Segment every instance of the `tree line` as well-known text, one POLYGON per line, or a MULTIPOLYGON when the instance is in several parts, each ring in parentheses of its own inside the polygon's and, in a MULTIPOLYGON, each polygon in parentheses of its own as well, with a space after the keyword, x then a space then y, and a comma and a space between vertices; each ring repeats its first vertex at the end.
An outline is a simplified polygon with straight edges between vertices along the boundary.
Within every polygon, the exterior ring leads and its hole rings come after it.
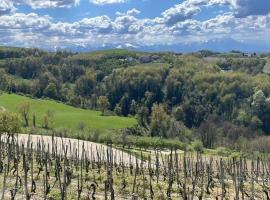
MULTIPOLYGON (((35 50, 28 52, 22 51, 22 55, 1 52, 0 72, 0 89, 9 92, 14 92, 39 98, 51 98, 71 105, 88 109, 100 109, 104 115, 110 115, 133 116, 137 118, 139 126, 143 128, 149 136, 157 136, 165 138, 177 138, 184 141, 189 141, 192 134, 202 141, 205 147, 211 148, 220 145, 221 140, 226 141, 224 145, 228 146, 244 138, 250 139, 262 135, 268 135, 270 131, 270 77, 261 71, 266 61, 257 55, 251 58, 236 57, 223 59, 216 63, 209 63, 196 54, 181 55, 172 53, 163 53, 155 54, 124 51, 87 54, 77 54, 66 52, 51 53, 35 50), (142 63, 147 59, 141 59, 142 56, 156 59, 142 63), (216 131, 212 133, 213 127, 217 127, 216 131), (154 62, 163 63, 155 66, 154 62)), ((139 128, 135 127, 132 133, 140 136, 139 128)))

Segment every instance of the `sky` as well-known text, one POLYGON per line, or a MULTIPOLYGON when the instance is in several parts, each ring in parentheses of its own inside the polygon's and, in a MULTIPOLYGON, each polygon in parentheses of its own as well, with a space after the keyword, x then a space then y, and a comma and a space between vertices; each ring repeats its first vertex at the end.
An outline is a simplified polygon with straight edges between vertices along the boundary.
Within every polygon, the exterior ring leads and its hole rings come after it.
POLYGON ((147 50, 154 50, 193 51, 201 49, 224 51, 233 50, 256 51, 270 51, 270 0, 0 0, 0 45, 5 46, 34 47, 51 50, 60 49, 66 49, 74 51, 113 48, 125 48, 147 50))

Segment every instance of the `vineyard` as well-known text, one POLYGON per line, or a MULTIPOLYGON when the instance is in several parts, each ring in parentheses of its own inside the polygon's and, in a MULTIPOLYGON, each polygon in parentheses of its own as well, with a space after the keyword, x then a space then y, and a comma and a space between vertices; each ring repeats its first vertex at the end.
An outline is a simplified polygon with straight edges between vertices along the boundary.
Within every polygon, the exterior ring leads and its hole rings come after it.
POLYGON ((224 199, 269 199, 270 185, 269 181, 270 161, 265 157, 257 157, 256 159, 212 157, 202 155, 198 153, 184 153, 180 154, 173 150, 167 155, 155 150, 152 155, 132 155, 128 149, 116 150, 111 144, 103 145, 51 136, 43 137, 32 136, 24 137, 16 135, 1 135, 0 150, 1 199, 120 199, 224 199))

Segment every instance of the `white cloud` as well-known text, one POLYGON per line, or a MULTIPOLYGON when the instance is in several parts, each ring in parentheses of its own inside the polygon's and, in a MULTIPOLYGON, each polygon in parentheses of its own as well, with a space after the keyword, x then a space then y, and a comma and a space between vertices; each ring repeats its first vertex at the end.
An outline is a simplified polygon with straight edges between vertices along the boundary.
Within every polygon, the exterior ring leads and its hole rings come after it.
POLYGON ((129 0, 90 0, 91 3, 98 5, 115 4, 125 3, 129 0))
POLYGON ((51 18, 47 16, 45 16, 41 17, 34 13, 26 14, 20 13, 16 13, 12 15, 8 15, 0 16, 0 28, 1 30, 6 29, 16 29, 24 31, 35 31, 45 29, 49 27, 51 23, 51 18))
MULTIPOLYGON (((84 18, 75 22, 56 22, 49 16, 43 16, 33 13, 28 14, 9 12, 9 14, 0 16, 0 44, 30 46, 46 48, 57 46, 74 48, 74 46, 92 47, 128 45, 135 47, 149 45, 184 44, 196 42, 205 42, 219 38, 231 38, 235 40, 243 42, 253 40, 270 42, 266 35, 270 34, 270 14, 266 15, 266 11, 257 12, 245 9, 244 15, 239 15, 240 11, 239 5, 243 5, 241 9, 246 8, 247 4, 241 4, 242 0, 187 0, 180 4, 166 10, 159 17, 153 18, 139 18, 140 11, 135 8, 121 13, 116 13, 115 19, 105 15, 88 18, 84 18), (200 21, 193 16, 205 10, 201 7, 208 6, 222 5, 229 5, 230 10, 209 19, 200 21)), ((60 7, 62 5, 73 5, 74 0, 51 0, 51 2, 63 2, 59 4, 54 5, 60 7)), ((4 4, 0 4, 0 13, 2 9, 4 4)), ((36 3, 42 1, 37 0, 36 3)), ((39 6, 46 6, 44 4, 39 6)), ((48 0, 44 0, 43 3, 48 0)))
POLYGON ((97 33, 109 33, 113 30, 112 23, 111 19, 108 16, 104 15, 105 16, 100 16, 92 18, 85 18, 80 21, 76 23, 75 23, 77 28, 81 31, 89 31, 97 33))
POLYGON ((177 21, 181 21, 184 19, 188 19, 200 12, 200 7, 205 6, 207 6, 228 5, 236 17, 243 18, 252 15, 267 15, 270 11, 270 1, 268 0, 186 0, 182 3, 177 5, 174 6, 176 7, 171 8, 166 11, 168 16, 171 17, 172 22, 177 21))
POLYGON ((136 15, 142 13, 140 11, 134 8, 132 9, 127 11, 127 15, 136 15))
POLYGON ((212 6, 217 5, 226 5, 230 6, 231 9, 236 17, 243 18, 252 15, 268 15, 266 14, 270 13, 270 1, 268 0, 186 0, 186 2, 188 2, 191 4, 196 5, 196 2, 202 5, 212 6))
POLYGON ((15 9, 15 8, 12 2, 8 0, 1 0, 0 3, 0 15, 2 15, 10 13, 16 10, 15 9))
POLYGON ((116 12, 115 14, 118 16, 122 16, 126 15, 133 16, 137 15, 141 13, 140 11, 134 8, 129 10, 126 12, 121 13, 123 12, 116 12))
POLYGON ((119 34, 135 34, 143 30, 146 25, 147 21, 148 20, 143 20, 139 19, 132 15, 140 13, 136 10, 130 10, 125 14, 119 15, 115 20, 113 23, 114 29, 115 32, 119 34))
POLYGON ((252 15, 265 15, 269 13, 270 13, 270 1, 268 0, 230 0, 230 3, 232 7, 236 17, 244 17, 252 15))
POLYGON ((195 15, 200 12, 200 7, 195 4, 188 2, 190 1, 185 1, 184 3, 178 4, 173 7, 166 10, 162 13, 162 17, 163 17, 165 23, 169 25, 173 25, 180 21, 184 21, 191 18, 195 15))
POLYGON ((161 14, 162 16, 163 17, 158 19, 164 22, 162 23, 165 23, 170 26, 171 26, 179 22, 180 22, 191 19, 200 12, 201 12, 201 7, 205 7, 210 6, 228 4, 229 6, 229 2, 227 2, 232 0, 186 0, 179 4, 174 5, 176 6, 170 8, 166 10, 161 14))
POLYGON ((67 8, 78 5, 80 1, 81 0, 14 0, 15 3, 19 5, 19 4, 23 4, 31 6, 31 8, 35 9, 48 8, 63 8, 67 7, 67 8))
POLYGON ((131 15, 124 15, 118 16, 113 20, 107 16, 101 16, 90 18, 85 18, 79 21, 73 23, 63 22, 55 22, 48 16, 40 16, 34 13, 26 14, 18 13, 11 15, 0 16, 0 43, 2 44, 8 41, 13 44, 49 48, 53 46, 69 47, 72 48, 77 45, 90 47, 106 45, 120 45, 129 44, 134 46, 147 45, 161 45, 181 43, 187 43, 207 41, 217 38, 224 38, 228 37, 243 41, 251 40, 250 38, 261 40, 262 35, 270 32, 270 16, 252 16, 245 18, 237 18, 231 13, 226 13, 204 21, 200 21, 192 19, 181 21, 171 26, 160 23, 159 19, 139 19, 131 15))

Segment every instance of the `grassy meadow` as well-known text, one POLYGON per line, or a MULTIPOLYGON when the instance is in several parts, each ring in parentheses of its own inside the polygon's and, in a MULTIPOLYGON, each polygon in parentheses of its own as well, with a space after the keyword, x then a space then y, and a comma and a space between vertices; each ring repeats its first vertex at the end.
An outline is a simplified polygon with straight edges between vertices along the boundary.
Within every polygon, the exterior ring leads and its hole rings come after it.
POLYGON ((52 128, 68 128, 74 130, 78 127, 78 125, 83 123, 87 128, 94 129, 104 130, 125 128, 134 125, 137 121, 133 118, 122 117, 114 116, 102 116, 100 111, 88 110, 77 108, 50 100, 37 99, 33 99, 23 96, 12 94, 3 93, 0 97, 0 106, 1 106, 8 110, 16 112, 18 103, 19 104, 22 102, 26 101, 30 103, 30 120, 34 112, 36 116, 37 126, 41 126, 44 115, 49 111, 52 111, 53 115, 53 121, 52 128))
POLYGON ((265 74, 266 73, 269 74, 270 72, 270 57, 267 61, 267 62, 263 70, 265 74))

